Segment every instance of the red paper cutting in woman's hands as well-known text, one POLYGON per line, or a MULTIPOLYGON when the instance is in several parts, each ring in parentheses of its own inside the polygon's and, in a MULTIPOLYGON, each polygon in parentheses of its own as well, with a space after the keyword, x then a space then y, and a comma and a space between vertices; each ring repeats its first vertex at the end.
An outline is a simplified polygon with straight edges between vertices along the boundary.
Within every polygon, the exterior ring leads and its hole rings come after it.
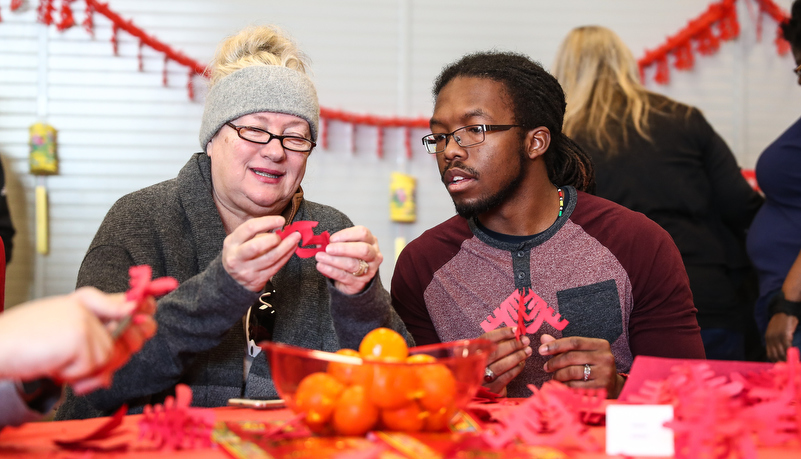
POLYGON ((280 229, 275 232, 282 240, 292 233, 296 231, 301 234, 301 243, 294 253, 301 258, 308 258, 312 257, 319 252, 324 252, 329 242, 329 232, 325 231, 319 235, 314 235, 312 229, 320 223, 313 221, 295 221, 281 230, 280 229))

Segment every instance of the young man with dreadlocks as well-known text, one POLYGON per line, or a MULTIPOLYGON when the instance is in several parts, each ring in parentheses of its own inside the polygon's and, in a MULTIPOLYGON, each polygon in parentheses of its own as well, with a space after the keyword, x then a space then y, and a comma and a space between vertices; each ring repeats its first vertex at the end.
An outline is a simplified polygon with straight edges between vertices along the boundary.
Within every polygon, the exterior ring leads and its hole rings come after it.
POLYGON ((705 358, 688 279, 680 255, 670 236, 651 219, 593 195, 594 179, 591 160, 561 131, 566 101, 559 83, 536 62, 514 53, 487 52, 469 55, 445 68, 434 84, 435 108, 430 123, 432 134, 423 137, 424 146, 436 157, 442 180, 454 202, 458 215, 425 232, 406 247, 397 261, 392 283, 392 302, 418 345, 482 336, 499 343, 485 371, 486 388, 515 397, 531 395, 527 385, 554 379, 576 388, 605 388, 613 399, 619 394, 635 355, 647 355, 680 358, 705 358), (522 338, 515 340, 519 304, 524 304, 522 338))

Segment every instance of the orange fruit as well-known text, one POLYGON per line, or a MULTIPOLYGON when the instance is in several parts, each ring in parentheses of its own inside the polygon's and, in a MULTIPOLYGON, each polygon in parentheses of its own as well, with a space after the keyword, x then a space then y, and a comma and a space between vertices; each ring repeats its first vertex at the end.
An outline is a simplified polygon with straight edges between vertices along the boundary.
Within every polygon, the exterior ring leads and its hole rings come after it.
MULTIPOLYGON (((330 362, 327 369, 327 373, 333 376, 343 384, 348 385, 358 384, 369 388, 372 380, 372 366, 363 364, 361 365, 338 362, 330 362)), ((352 349, 340 349, 336 354, 352 357, 360 358, 360 354, 356 351, 352 349)))
POLYGON ((341 435, 360 436, 373 429, 379 418, 379 409, 370 401, 367 391, 363 386, 358 385, 354 385, 344 389, 336 403, 333 414, 333 427, 336 432, 341 435))
POLYGON ((407 404, 417 396, 416 392, 418 391, 417 374, 412 368, 402 365, 396 365, 382 364, 382 362, 377 362, 373 365, 374 369, 372 381, 369 393, 371 399, 378 407, 391 409, 398 408, 407 404))
POLYGON ((452 419, 456 411, 450 406, 448 407, 444 407, 435 411, 429 411, 425 417, 424 421, 424 430, 429 431, 443 431, 448 429, 450 419, 452 419))
POLYGON ((415 364, 432 363, 436 362, 436 358, 430 355, 426 354, 415 354, 407 357, 406 362, 411 364, 415 364))
POLYGON ((381 410, 381 419, 385 427, 389 430, 396 431, 415 432, 420 431, 424 427, 426 414, 420 408, 416 402, 412 402, 398 408, 381 410))
POLYGON ((332 376, 326 373, 318 372, 306 376, 301 381, 295 395, 295 402, 298 411, 306 414, 305 419, 308 425, 313 428, 319 428, 329 420, 333 412, 337 400, 345 387, 332 376))
POLYGON ((363 358, 377 358, 381 359, 388 358, 393 358, 403 360, 408 356, 408 347, 404 338, 398 333, 393 330, 381 327, 383 328, 377 328, 369 332, 362 340, 359 348, 359 352, 363 358))
POLYGON ((419 401, 424 409, 433 412, 452 404, 456 394, 456 382, 454 377, 449 368, 442 364, 430 364, 422 367, 417 370, 419 387, 422 393, 419 401))

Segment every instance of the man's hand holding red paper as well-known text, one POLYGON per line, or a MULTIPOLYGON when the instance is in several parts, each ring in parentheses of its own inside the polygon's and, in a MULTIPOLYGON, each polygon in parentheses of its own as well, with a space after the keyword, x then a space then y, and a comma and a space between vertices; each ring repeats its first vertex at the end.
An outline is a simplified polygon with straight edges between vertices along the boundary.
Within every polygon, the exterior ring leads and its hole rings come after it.
POLYGON ((614 357, 609 342, 603 339, 579 337, 575 336, 556 339, 550 335, 545 334, 541 336, 541 345, 538 350, 539 354, 553 357, 544 364, 544 371, 553 374, 553 379, 564 383, 570 387, 577 388, 605 388, 609 398, 616 398, 622 389, 625 379, 617 373, 614 357), (585 381, 585 365, 589 365, 589 373, 585 381))
POLYGON ((494 393, 505 397, 507 384, 520 374, 525 366, 526 360, 533 352, 530 346, 530 339, 524 335, 518 340, 516 336, 516 327, 503 327, 482 334, 479 338, 487 339, 497 344, 496 350, 489 356, 487 366, 495 376, 491 382, 486 382, 482 385, 494 393))

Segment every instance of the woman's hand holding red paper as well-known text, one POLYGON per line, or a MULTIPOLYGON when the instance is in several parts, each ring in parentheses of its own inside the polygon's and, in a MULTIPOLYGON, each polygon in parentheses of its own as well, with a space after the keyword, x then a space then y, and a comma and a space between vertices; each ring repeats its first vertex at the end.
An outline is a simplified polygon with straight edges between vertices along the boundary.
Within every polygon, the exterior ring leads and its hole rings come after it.
POLYGON ((544 370, 549 373, 553 373, 553 379, 565 383, 568 387, 579 388, 606 388, 608 398, 616 398, 621 390, 625 381, 617 372, 614 356, 608 340, 573 336, 557 339, 550 335, 545 334, 541 336, 541 345, 538 350, 540 355, 553 357, 545 363, 544 370))
POLYGON ((245 288, 254 292, 260 292, 266 283, 286 264, 297 248, 301 240, 301 233, 295 232, 288 235, 283 239, 272 231, 283 227, 285 220, 282 216, 265 216, 251 219, 242 224, 227 236, 223 244, 222 257, 223 267, 229 275, 245 288))
POLYGON ((520 374, 525 366, 526 360, 533 352, 530 346, 530 339, 524 334, 519 341, 515 337, 516 327, 504 327, 482 334, 479 338, 487 339, 497 344, 496 350, 489 356, 487 368, 491 371, 490 376, 491 381, 487 381, 482 385, 494 393, 505 396, 507 384, 520 374))
POLYGON ((377 238, 366 228, 362 226, 354 226, 337 232, 331 235, 325 252, 316 253, 317 269, 320 273, 333 280, 335 287, 343 293, 352 295, 360 293, 364 290, 377 273, 383 257, 379 248, 377 238))

